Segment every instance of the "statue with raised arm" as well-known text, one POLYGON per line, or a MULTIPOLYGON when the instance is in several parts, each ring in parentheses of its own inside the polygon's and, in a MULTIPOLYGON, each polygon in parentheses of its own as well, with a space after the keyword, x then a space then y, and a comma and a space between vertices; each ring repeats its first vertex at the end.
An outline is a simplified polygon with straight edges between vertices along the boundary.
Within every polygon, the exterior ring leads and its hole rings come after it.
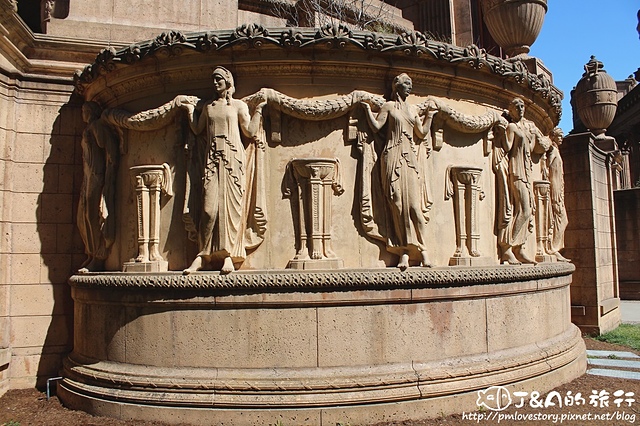
POLYGON ((555 128, 549 136, 552 144, 546 154, 546 163, 543 169, 543 179, 547 179, 550 183, 551 213, 551 224, 552 234, 550 240, 549 254, 554 255, 558 261, 570 262, 570 260, 561 255, 559 251, 564 247, 564 234, 568 223, 568 219, 564 199, 564 180, 563 161, 559 151, 561 145, 563 140, 563 131, 559 128, 555 128))
POLYGON ((103 270, 105 260, 115 239, 115 182, 119 156, 121 138, 118 130, 101 118, 102 109, 96 102, 85 102, 82 107, 82 118, 88 124, 83 133, 81 143, 83 163, 83 181, 81 186, 77 217, 77 223, 85 248, 87 258, 80 268, 78 272, 83 273, 103 270))
POLYGON ((510 121, 505 125, 497 125, 498 134, 495 142, 493 165, 496 177, 498 204, 498 210, 496 214, 498 242, 501 249, 500 261, 515 265, 523 263, 530 264, 537 263, 528 257, 524 250, 524 246, 533 229, 533 223, 535 210, 533 194, 532 167, 532 151, 545 150, 546 144, 542 135, 534 124, 524 118, 525 108, 524 101, 520 98, 516 98, 509 104, 508 113, 510 121))
POLYGON ((216 93, 214 99, 203 103, 201 111, 197 114, 195 105, 187 102, 181 104, 188 112, 191 129, 196 136, 196 142, 192 149, 191 156, 199 175, 190 181, 193 185, 201 185, 200 191, 187 190, 186 212, 195 234, 199 252, 189 267, 184 270, 185 274, 208 268, 207 264, 217 262, 222 273, 229 273, 235 270, 235 266, 246 258, 246 249, 254 244, 246 240, 249 233, 247 227, 251 209, 255 204, 254 199, 255 145, 255 139, 261 127, 262 109, 265 102, 258 104, 251 116, 247 103, 233 98, 235 88, 233 76, 227 69, 219 67, 214 70, 212 77, 216 93), (244 136, 249 139, 245 148, 244 136))
POLYGON ((384 209, 387 222, 385 234, 388 251, 400 256, 397 267, 404 271, 409 266, 410 258, 418 258, 422 266, 431 267, 427 251, 426 230, 431 203, 429 199, 425 164, 428 155, 431 120, 436 110, 435 105, 427 109, 427 113, 421 118, 416 107, 408 103, 407 99, 412 89, 412 79, 404 73, 397 76, 393 81, 392 100, 384 103, 375 116, 369 103, 363 102, 367 121, 374 132, 378 133, 386 126, 384 141, 379 160, 380 181, 385 205, 379 207, 384 209))

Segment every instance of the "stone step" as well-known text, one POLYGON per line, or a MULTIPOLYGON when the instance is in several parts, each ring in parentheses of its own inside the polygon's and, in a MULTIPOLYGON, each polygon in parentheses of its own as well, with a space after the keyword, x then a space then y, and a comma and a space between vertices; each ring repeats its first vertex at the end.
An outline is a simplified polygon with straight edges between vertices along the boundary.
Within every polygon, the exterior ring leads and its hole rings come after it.
POLYGON ((604 358, 613 358, 611 359, 620 358, 636 358, 640 359, 640 356, 636 354, 631 352, 619 351, 611 351, 591 350, 587 350, 587 357, 604 358))
POLYGON ((615 367, 632 369, 636 369, 640 370, 640 361, 620 360, 616 359, 612 359, 604 358, 606 359, 592 358, 588 358, 588 364, 591 365, 609 367, 615 367))
POLYGON ((629 371, 608 369, 591 369, 587 371, 587 374, 617 378, 627 379, 634 380, 640 380, 640 372, 629 371))
POLYGON ((632 352, 620 351, 609 351, 587 350, 587 361, 589 366, 608 367, 612 368, 589 368, 586 374, 634 380, 640 380, 640 357, 632 352), (618 370, 615 368, 627 368, 631 370, 618 370))

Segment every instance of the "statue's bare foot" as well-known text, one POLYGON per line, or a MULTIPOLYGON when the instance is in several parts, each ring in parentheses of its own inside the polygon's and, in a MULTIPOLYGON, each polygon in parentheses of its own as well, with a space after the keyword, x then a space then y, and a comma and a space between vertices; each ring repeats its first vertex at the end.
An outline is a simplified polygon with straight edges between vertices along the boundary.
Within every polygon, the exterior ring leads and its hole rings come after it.
POLYGON ((432 265, 428 257, 427 251, 425 250, 421 252, 421 266, 429 268, 433 266, 432 265))
POLYGON ((194 272, 201 270, 203 265, 203 260, 202 256, 197 256, 190 266, 187 268, 183 270, 183 275, 188 275, 194 272))
POLYGON ((221 269, 221 274, 228 274, 235 271, 235 267, 234 266, 231 258, 229 257, 225 257, 223 265, 221 269))
POLYGON ((89 262, 84 265, 84 267, 81 267, 78 271, 78 273, 82 274, 91 272, 100 271, 104 269, 104 261, 100 259, 94 258, 96 257, 91 257, 89 262))
POLYGON ((537 265, 536 261, 531 259, 523 252, 521 248, 516 249, 516 255, 519 260, 524 264, 528 264, 537 265))
POLYGON ((480 257, 481 255, 481 253, 477 250, 473 250, 470 252, 470 256, 473 257, 480 257))
POLYGON ((398 263, 397 267, 402 271, 406 270, 409 266, 409 256, 406 252, 405 254, 402 254, 398 263))
POLYGON ((455 258, 462 257, 463 252, 461 248, 457 247, 453 255, 453 257, 457 257, 455 258))
POLYGON ((521 263, 514 255, 511 247, 509 247, 503 254, 501 260, 503 263, 506 262, 510 265, 520 265, 521 263))
POLYGON ((139 247, 139 255, 135 258, 135 262, 145 262, 149 261, 149 253, 148 248, 146 244, 141 244, 139 247))
POLYGON ((556 253, 553 253, 558 261, 561 262, 571 262, 571 260, 567 258, 566 258, 558 252, 554 252, 556 253))

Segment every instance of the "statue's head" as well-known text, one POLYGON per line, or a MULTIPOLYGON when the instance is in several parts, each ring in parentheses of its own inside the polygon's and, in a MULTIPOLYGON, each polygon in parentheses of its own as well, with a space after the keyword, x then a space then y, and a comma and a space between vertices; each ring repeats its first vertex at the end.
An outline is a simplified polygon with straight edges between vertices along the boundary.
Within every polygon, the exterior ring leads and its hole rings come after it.
POLYGON ((552 130, 552 131, 549 136, 554 146, 558 147, 562 144, 564 135, 562 129, 558 127, 557 127, 552 130))
POLYGON ((515 122, 520 121, 524 117, 525 109, 525 104, 523 98, 515 97, 509 105, 508 110, 510 116, 515 122))
POLYGON ((395 77, 393 82, 392 91, 392 99, 397 99, 399 94, 403 96, 403 98, 407 96, 412 90, 412 80, 406 73, 402 73, 395 77))
POLYGON ((87 101, 82 106, 82 117, 84 122, 89 123, 100 118, 102 113, 102 109, 98 103, 91 101, 87 101))
POLYGON ((230 71, 223 67, 217 67, 212 74, 212 79, 217 93, 219 97, 225 97, 229 102, 235 91, 235 86, 233 76, 230 71))

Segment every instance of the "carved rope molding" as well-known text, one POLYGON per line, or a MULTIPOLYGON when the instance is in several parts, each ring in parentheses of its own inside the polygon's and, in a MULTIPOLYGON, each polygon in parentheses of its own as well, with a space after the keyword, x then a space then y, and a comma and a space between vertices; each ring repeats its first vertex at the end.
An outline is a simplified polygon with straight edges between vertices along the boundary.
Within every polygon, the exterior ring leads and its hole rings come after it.
POLYGON ((560 118, 562 94, 543 75, 538 76, 530 72, 522 60, 506 60, 488 54, 485 50, 473 45, 464 48, 433 40, 419 32, 403 33, 399 35, 369 33, 362 31, 353 31, 344 25, 328 25, 318 29, 305 28, 267 29, 257 24, 245 24, 233 30, 225 30, 184 34, 174 31, 163 33, 153 40, 131 45, 126 48, 118 50, 112 47, 104 49, 98 54, 93 64, 89 65, 82 71, 77 71, 74 78, 77 91, 82 95, 86 86, 102 75, 108 74, 118 67, 136 63, 149 57, 176 56, 186 51, 194 51, 203 53, 220 51, 234 47, 249 49, 259 49, 266 45, 270 45, 286 49, 311 49, 315 48, 344 49, 349 46, 372 52, 399 54, 447 62, 451 64, 463 64, 477 70, 484 69, 494 74, 507 78, 540 94, 551 106, 560 118))
POLYGON ((445 285, 454 286, 491 284, 551 278, 570 275, 575 270, 575 266, 569 263, 545 263, 534 266, 513 267, 501 266, 474 268, 442 268, 426 269, 412 268, 403 272, 387 269, 349 270, 327 272, 247 271, 224 275, 208 273, 197 273, 185 276, 180 273, 144 274, 112 273, 92 273, 72 276, 69 281, 72 286, 77 287, 164 288, 218 289, 222 290, 261 289, 298 290, 307 288, 312 289, 350 289, 401 288, 445 285))

